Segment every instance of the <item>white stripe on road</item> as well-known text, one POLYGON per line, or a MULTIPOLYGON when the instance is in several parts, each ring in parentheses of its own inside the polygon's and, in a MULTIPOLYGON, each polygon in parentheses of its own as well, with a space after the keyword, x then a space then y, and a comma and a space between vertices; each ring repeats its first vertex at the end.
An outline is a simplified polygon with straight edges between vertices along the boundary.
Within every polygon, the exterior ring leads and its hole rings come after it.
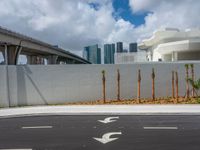
POLYGON ((53 128, 53 126, 29 126, 25 127, 22 127, 22 129, 44 129, 53 128))
POLYGON ((144 129, 155 130, 177 130, 179 128, 177 127, 143 127, 144 129))
POLYGON ((33 150, 31 149, 0 149, 1 150, 33 150))

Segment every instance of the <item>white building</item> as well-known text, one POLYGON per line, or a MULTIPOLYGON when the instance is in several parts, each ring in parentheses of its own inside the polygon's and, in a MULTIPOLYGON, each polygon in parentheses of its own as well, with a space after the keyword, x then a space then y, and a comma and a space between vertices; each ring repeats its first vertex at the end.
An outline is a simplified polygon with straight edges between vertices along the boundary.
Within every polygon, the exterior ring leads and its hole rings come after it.
POLYGON ((137 62, 145 62, 147 61, 146 56, 146 52, 142 52, 138 51, 140 52, 133 52, 129 53, 131 52, 125 53, 115 53, 115 64, 131 64, 137 62))
POLYGON ((170 61, 191 60, 200 60, 200 29, 189 29, 184 31, 180 31, 179 29, 170 28, 167 28, 156 31, 151 38, 144 40, 138 45, 139 49, 144 50, 147 52, 147 59, 150 61, 160 61, 158 60, 166 61, 170 61))

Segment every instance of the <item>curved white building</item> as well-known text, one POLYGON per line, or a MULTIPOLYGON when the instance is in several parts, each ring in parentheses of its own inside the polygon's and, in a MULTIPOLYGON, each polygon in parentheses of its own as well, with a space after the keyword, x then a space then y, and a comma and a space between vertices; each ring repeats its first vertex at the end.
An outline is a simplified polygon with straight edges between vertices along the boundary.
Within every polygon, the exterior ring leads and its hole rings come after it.
POLYGON ((166 28, 157 31, 153 33, 153 36, 149 39, 144 40, 138 45, 139 49, 147 51, 147 57, 149 61, 160 61, 158 60, 166 61, 170 61, 191 60, 200 60, 200 29, 190 29, 183 31, 178 30, 180 29, 170 28, 166 28))

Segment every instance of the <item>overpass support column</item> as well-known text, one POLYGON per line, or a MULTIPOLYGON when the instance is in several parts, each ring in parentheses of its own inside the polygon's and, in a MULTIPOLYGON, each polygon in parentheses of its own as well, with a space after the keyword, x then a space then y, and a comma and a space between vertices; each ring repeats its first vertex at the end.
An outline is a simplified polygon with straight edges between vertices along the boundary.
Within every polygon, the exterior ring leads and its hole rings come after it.
POLYGON ((27 64, 44 64, 44 58, 41 56, 29 55, 25 56, 27 57, 27 64))
POLYGON ((51 55, 49 56, 48 57, 48 64, 57 64, 57 62, 58 56, 56 55, 51 55))
POLYGON ((29 55, 27 55, 27 64, 37 64, 37 56, 29 55))
POLYGON ((18 59, 21 52, 22 48, 21 46, 9 46, 5 45, 5 50, 3 54, 5 60, 5 64, 10 65, 17 65, 18 59))

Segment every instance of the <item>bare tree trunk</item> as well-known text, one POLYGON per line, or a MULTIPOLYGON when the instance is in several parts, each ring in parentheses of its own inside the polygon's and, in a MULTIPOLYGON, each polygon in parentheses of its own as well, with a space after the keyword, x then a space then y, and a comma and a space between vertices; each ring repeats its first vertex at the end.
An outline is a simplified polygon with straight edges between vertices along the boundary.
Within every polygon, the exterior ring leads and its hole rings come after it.
MULTIPOLYGON (((194 65, 193 64, 189 65, 191 66, 191 70, 192 80, 194 81, 195 80, 194 75, 194 65)), ((192 97, 195 97, 195 90, 193 86, 192 89, 192 97)))
POLYGON ((189 73, 188 68, 189 68, 188 64, 185 65, 186 73, 186 99, 190 98, 189 97, 189 83, 188 79, 189 77, 189 73))
POLYGON ((176 99, 175 103, 178 103, 179 93, 179 89, 178 76, 178 72, 177 71, 175 72, 176 76, 176 99))
POLYGON ((105 75, 105 71, 103 69, 102 73, 102 77, 103 91, 103 99, 104 105, 106 102, 106 85, 105 84, 106 80, 105 75))
POLYGON ((138 88, 137 99, 137 103, 140 103, 140 99, 141 95, 140 96, 141 92, 141 72, 139 68, 138 73, 138 88))
POLYGON ((119 102, 120 98, 120 73, 118 68, 117 70, 117 99, 119 102))
POLYGON ((172 98, 174 99, 175 98, 174 87, 174 71, 172 71, 172 98))
POLYGON ((152 68, 152 99, 155 100, 155 75, 154 68, 152 68))

